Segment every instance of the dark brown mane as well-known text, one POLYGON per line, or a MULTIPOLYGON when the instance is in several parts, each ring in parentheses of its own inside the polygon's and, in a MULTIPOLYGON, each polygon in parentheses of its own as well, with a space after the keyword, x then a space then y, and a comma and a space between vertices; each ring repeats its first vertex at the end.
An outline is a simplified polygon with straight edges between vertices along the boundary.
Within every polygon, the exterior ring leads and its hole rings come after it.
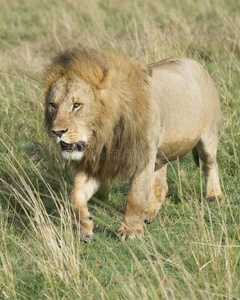
MULTIPOLYGON (((130 178, 143 169, 148 161, 149 151, 149 144, 148 137, 150 113, 148 100, 150 95, 147 69, 129 58, 128 56, 110 51, 105 51, 82 48, 81 47, 62 52, 57 55, 49 66, 44 77, 45 103, 47 103, 51 86, 58 79, 63 76, 71 78, 75 76, 79 77, 92 86, 96 99, 93 110, 96 115, 93 124, 94 136, 90 142, 86 153, 80 162, 72 162, 77 170, 82 170, 90 176, 98 176, 104 181, 117 178, 126 179, 130 178)), ((46 114, 45 122, 48 129, 51 125, 50 117, 46 114)))

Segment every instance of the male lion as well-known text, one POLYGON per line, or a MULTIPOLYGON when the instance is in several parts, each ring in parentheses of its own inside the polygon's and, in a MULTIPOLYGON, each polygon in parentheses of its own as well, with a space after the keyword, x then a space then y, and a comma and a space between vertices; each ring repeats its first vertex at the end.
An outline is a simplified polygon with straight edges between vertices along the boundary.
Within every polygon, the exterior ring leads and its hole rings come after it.
POLYGON ((102 183, 113 179, 130 180, 131 186, 125 208, 125 215, 118 232, 119 237, 124 240, 128 237, 132 238, 143 233, 143 220, 153 220, 164 202, 168 189, 166 179, 167 163, 192 151, 197 165, 201 160, 206 184, 206 200, 219 199, 221 193, 216 156, 221 115, 218 95, 212 80, 204 68, 193 60, 186 58, 171 58, 145 66, 131 60, 128 56, 110 51, 95 50, 79 47, 59 53, 52 61, 46 71, 44 78, 45 100, 45 121, 49 134, 55 137, 61 148, 63 157, 71 162, 76 172, 70 198, 82 239, 92 238, 94 225, 86 204, 102 183))

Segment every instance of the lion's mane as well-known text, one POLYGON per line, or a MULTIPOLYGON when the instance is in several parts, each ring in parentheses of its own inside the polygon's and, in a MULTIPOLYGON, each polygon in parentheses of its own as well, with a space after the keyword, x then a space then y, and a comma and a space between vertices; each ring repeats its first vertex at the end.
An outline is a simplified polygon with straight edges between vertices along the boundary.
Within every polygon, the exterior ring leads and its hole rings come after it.
POLYGON ((106 50, 96 50, 80 47, 61 52, 52 60, 45 73, 43 82, 45 93, 45 124, 50 133, 52 120, 47 108, 51 87, 53 83, 63 76, 69 79, 75 77, 80 78, 91 85, 95 95, 94 107, 91 108, 94 116, 94 120, 91 125, 93 132, 93 137, 87 146, 87 150, 81 161, 77 162, 71 161, 75 168, 83 171, 90 176, 95 176, 99 177, 104 181, 117 178, 120 179, 129 179, 141 171, 147 165, 149 158, 149 125, 151 114, 149 107, 150 88, 148 82, 148 71, 145 67, 131 59, 126 55, 106 50))

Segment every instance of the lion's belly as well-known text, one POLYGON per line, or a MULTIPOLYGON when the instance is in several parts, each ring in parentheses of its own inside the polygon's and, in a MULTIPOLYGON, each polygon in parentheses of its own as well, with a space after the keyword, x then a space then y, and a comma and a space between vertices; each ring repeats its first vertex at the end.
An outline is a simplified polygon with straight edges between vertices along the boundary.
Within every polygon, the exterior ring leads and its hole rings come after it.
POLYGON ((188 120, 183 121, 184 116, 179 115, 180 118, 172 119, 170 123, 166 122, 164 128, 161 128, 157 148, 157 156, 156 161, 157 165, 162 165, 169 161, 177 160, 177 157, 181 157, 185 155, 191 151, 195 147, 199 140, 204 130, 204 119, 200 118, 198 114, 189 115, 188 120))
POLYGON ((177 157, 181 157, 185 155, 193 149, 196 145, 200 137, 201 136, 195 136, 194 138, 188 137, 187 137, 180 139, 172 140, 174 139, 168 140, 166 140, 161 143, 158 148, 157 159, 156 163, 161 165, 166 163, 166 162, 175 160, 177 157))

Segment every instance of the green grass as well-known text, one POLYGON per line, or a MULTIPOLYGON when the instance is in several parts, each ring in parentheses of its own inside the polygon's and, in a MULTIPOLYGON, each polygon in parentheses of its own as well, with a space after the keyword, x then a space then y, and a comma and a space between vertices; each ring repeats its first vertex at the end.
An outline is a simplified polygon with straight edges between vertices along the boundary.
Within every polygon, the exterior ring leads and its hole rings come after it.
POLYGON ((240 209, 239 205, 240 179, 240 90, 239 86, 240 64, 240 31, 239 0, 192 1, 142 0, 117 1, 109 0, 90 1, 80 0, 66 1, 2 0, 0 14, 0 236, 0 298, 7 299, 240 299, 240 209), (196 167, 190 154, 168 167, 169 194, 156 220, 145 227, 145 236, 141 239, 124 242, 119 241, 115 234, 121 220, 129 185, 116 182, 103 187, 89 203, 95 222, 95 236, 91 243, 81 243, 73 232, 71 215, 68 198, 72 183, 71 171, 54 146, 50 144, 43 125, 43 94, 41 86, 42 71, 56 51, 80 43, 92 47, 112 49, 125 52, 138 61, 146 63, 173 56, 188 56, 204 64, 211 74, 219 92, 222 110, 222 120, 218 156, 221 183, 223 194, 221 202, 207 203, 203 198, 204 184, 201 170, 196 167))

